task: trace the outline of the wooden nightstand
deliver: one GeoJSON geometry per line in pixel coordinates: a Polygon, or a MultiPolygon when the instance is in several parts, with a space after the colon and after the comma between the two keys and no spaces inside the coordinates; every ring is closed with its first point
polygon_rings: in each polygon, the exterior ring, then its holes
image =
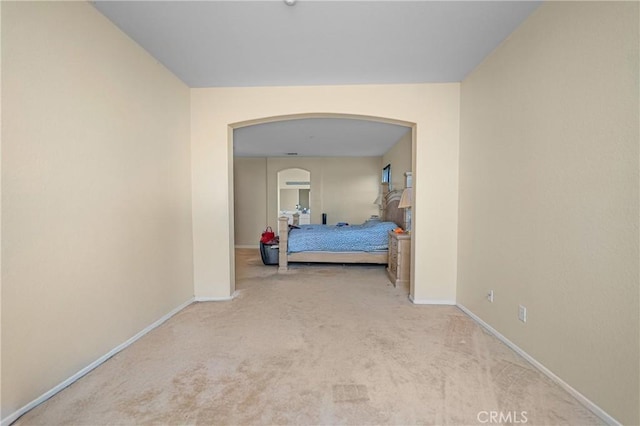
{"type": "Polygon", "coordinates": [[[389,235],[388,264],[387,272],[390,279],[396,288],[399,285],[409,285],[410,279],[411,244],[411,238],[410,234],[398,234],[390,230],[389,235]]]}

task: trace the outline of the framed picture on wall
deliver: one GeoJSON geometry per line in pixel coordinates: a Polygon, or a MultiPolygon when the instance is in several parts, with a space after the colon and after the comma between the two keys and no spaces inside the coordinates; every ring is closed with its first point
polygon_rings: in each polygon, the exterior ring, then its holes
{"type": "Polygon", "coordinates": [[[391,165],[389,164],[383,168],[382,171],[382,183],[389,183],[389,189],[391,189],[391,165]]]}

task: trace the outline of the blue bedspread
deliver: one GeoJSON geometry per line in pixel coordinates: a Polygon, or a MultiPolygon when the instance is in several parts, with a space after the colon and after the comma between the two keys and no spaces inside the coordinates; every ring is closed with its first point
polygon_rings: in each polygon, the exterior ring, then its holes
{"type": "Polygon", "coordinates": [[[388,231],[397,228],[396,224],[392,222],[374,222],[360,225],[342,226],[314,225],[301,225],[299,229],[291,229],[289,236],[288,249],[289,253],[308,251],[321,251],[342,252],[361,251],[368,252],[384,250],[388,250],[388,231]]]}

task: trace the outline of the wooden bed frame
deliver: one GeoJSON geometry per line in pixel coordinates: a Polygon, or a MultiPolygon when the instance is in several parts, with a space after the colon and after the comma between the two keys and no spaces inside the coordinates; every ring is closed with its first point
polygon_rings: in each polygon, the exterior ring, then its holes
{"type": "MultiPolygon", "coordinates": [[[[304,262],[311,263],[315,262],[324,263],[357,263],[388,264],[388,255],[387,251],[374,252],[323,252],[319,251],[307,252],[300,252],[288,254],[288,243],[289,227],[288,218],[283,216],[278,219],[279,223],[278,227],[279,241],[279,271],[288,271],[288,262],[304,262]]],[[[383,202],[382,211],[382,220],[395,222],[397,224],[404,224],[404,210],[397,208],[402,194],[402,190],[388,191],[388,183],[382,183],[382,198],[383,202]]],[[[294,226],[296,224],[294,214],[294,226]]]]}

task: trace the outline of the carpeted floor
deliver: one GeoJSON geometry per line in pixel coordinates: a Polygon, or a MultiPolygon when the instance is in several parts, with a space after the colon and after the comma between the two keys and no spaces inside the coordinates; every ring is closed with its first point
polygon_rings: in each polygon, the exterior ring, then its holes
{"type": "Polygon", "coordinates": [[[592,413],[455,307],[447,306],[415,306],[408,301],[406,288],[394,288],[387,280],[383,266],[294,265],[288,274],[277,274],[276,268],[262,265],[258,251],[246,249],[236,251],[238,297],[230,302],[193,303],[173,318],[65,390],[23,416],[16,425],[180,424],[224,425],[321,424],[397,424],[493,424],[499,423],[554,424],[603,424],[592,413]]]}

